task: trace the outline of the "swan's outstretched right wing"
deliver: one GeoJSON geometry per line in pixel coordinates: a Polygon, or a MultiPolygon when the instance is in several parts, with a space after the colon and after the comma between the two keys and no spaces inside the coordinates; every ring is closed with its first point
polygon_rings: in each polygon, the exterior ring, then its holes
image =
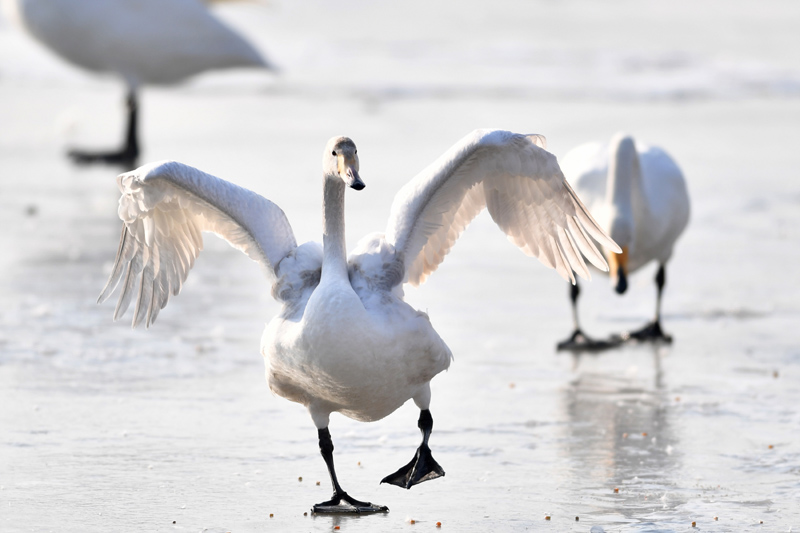
{"type": "Polygon", "coordinates": [[[454,146],[414,178],[399,191],[393,203],[385,240],[395,248],[403,264],[404,279],[414,285],[420,284],[437,268],[467,225],[482,209],[488,208],[490,215],[512,242],[528,255],[536,257],[544,264],[555,269],[564,279],[574,282],[573,270],[583,277],[588,277],[589,273],[581,253],[600,269],[607,270],[607,264],[589,236],[609,249],[619,252],[619,248],[598,225],[562,175],[555,156],[544,149],[542,136],[522,135],[500,130],[476,130],[454,146]]]}
{"type": "Polygon", "coordinates": [[[203,245],[201,231],[215,233],[262,265],[271,279],[275,279],[275,269],[280,261],[296,248],[296,242],[290,225],[283,211],[273,203],[253,192],[178,162],[160,162],[143,166],[136,170],[120,175],[117,180],[122,196],[119,202],[119,215],[123,222],[122,233],[116,259],[109,279],[97,302],[104,302],[122,280],[120,294],[114,315],[115,320],[123,316],[135,296],[135,309],[132,323],[133,327],[145,320],[148,327],[154,322],[159,311],[166,306],[170,294],[177,295],[203,245]]]}

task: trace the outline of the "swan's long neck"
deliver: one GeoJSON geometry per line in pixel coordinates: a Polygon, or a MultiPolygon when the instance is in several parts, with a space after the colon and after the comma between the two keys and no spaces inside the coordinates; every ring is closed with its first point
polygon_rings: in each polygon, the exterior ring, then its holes
{"type": "Polygon", "coordinates": [[[347,279],[348,275],[347,271],[344,212],[344,201],[345,185],[343,181],[337,177],[324,177],[323,196],[323,247],[324,253],[322,271],[322,279],[334,277],[347,279]]]}
{"type": "Polygon", "coordinates": [[[610,236],[621,246],[629,246],[633,240],[634,232],[634,217],[632,201],[635,189],[639,187],[640,172],[636,150],[633,139],[626,136],[616,136],[612,141],[610,147],[606,194],[606,205],[610,206],[610,219],[608,227],[610,236]]]}

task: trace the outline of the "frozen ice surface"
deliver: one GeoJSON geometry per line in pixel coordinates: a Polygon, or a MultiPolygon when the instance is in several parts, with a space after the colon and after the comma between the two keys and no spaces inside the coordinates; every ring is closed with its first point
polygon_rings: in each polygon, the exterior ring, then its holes
{"type": "MultiPolygon", "coordinates": [[[[426,311],[457,357],[450,371],[433,380],[433,450],[448,476],[404,491],[377,482],[409,459],[419,442],[414,405],[367,425],[334,415],[331,426],[340,478],[350,494],[390,507],[386,517],[304,517],[311,505],[330,496],[313,424],[303,408],[269,394],[258,350],[263,324],[278,310],[256,264],[211,236],[185,287],[148,331],[112,322],[113,304],[95,305],[118,244],[116,169],[71,167],[62,156],[66,145],[111,145],[119,139],[121,87],[96,80],[55,61],[6,26],[0,25],[0,412],[0,531],[331,531],[394,531],[415,527],[456,531],[685,531],[695,523],[703,531],[800,529],[800,282],[799,96],[800,40],[797,2],[690,3],[596,2],[378,3],[272,2],[224,6],[223,15],[248,33],[285,70],[279,79],[247,74],[208,76],[178,88],[147,89],[142,97],[144,161],[174,158],[263,193],[286,211],[300,242],[320,238],[319,153],[326,139],[342,132],[357,141],[367,190],[347,197],[348,244],[384,226],[394,192],[470,129],[489,126],[545,135],[554,154],[623,129],[670,150],[685,171],[693,201],[692,221],[668,268],[663,325],[677,339],[672,347],[637,347],[577,358],[553,350],[571,329],[567,288],[557,275],[513,249],[485,216],[476,220],[429,283],[407,291],[410,302],[426,311]]],[[[618,298],[602,275],[585,285],[580,309],[588,332],[600,335],[638,326],[649,318],[654,304],[653,267],[632,276],[629,294],[618,298]]]]}

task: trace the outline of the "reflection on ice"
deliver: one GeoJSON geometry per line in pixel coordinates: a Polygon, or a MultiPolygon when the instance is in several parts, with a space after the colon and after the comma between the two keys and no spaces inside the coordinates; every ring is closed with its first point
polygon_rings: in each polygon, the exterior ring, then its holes
{"type": "Polygon", "coordinates": [[[567,426],[570,457],[573,463],[571,470],[578,493],[585,492],[596,495],[598,490],[606,495],[595,500],[597,506],[615,510],[628,519],[639,519],[659,509],[674,509],[685,502],[686,497],[667,497],[665,488],[670,486],[676,470],[680,470],[680,454],[672,451],[681,447],[677,436],[672,428],[673,419],[661,363],[662,355],[668,353],[669,347],[644,346],[625,350],[630,353],[609,352],[605,355],[574,355],[576,378],[565,391],[564,402],[571,423],[567,426]],[[619,366],[620,355],[629,355],[622,360],[637,365],[624,369],[619,366]],[[590,358],[594,364],[583,370],[580,364],[590,358]]]}

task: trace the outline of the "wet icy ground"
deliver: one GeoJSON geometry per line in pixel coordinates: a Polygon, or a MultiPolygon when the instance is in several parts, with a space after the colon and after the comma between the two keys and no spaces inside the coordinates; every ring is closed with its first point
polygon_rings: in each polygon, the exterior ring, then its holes
{"type": "MultiPolygon", "coordinates": [[[[278,310],[256,265],[211,236],[185,288],[150,330],[130,330],[127,322],[111,323],[113,304],[94,305],[117,246],[115,168],[74,169],[61,156],[65,144],[106,145],[119,136],[119,86],[83,76],[50,59],[5,26],[0,26],[0,373],[0,531],[320,531],[433,530],[439,521],[443,530],[662,531],[731,531],[800,529],[800,282],[800,188],[797,184],[799,122],[797,8],[788,2],[770,2],[771,13],[741,2],[696,13],[689,3],[634,13],[645,21],[632,32],[624,26],[632,3],[619,2],[606,14],[581,3],[532,2],[524,13],[507,16],[474,3],[444,34],[432,34],[444,9],[380,24],[377,9],[349,1],[339,14],[317,3],[323,22],[295,6],[230,6],[224,14],[243,28],[286,69],[279,80],[254,75],[210,76],[180,88],[148,90],[143,98],[145,161],[175,158],[258,191],[284,208],[300,241],[320,239],[319,155],[326,138],[344,132],[358,143],[366,190],[348,195],[348,242],[383,228],[394,191],[464,134],[483,125],[545,134],[554,153],[622,129],[669,149],[686,173],[694,203],[692,222],[669,267],[664,324],[677,340],[671,348],[633,347],[578,359],[554,352],[554,345],[571,330],[566,286],[556,274],[516,251],[486,217],[476,220],[429,283],[406,292],[411,303],[426,311],[457,357],[450,371],[433,380],[434,453],[448,476],[406,491],[377,482],[409,460],[419,440],[413,404],[377,423],[361,424],[334,415],[331,426],[340,478],[352,495],[390,506],[386,516],[332,518],[304,516],[312,503],[328,498],[329,490],[312,423],[303,408],[269,394],[257,348],[264,323],[278,310]],[[369,20],[342,35],[328,25],[369,20]],[[587,22],[600,18],[612,26],[594,31],[587,22]]],[[[633,276],[630,293],[619,299],[601,275],[585,287],[581,311],[587,330],[599,335],[638,326],[649,318],[654,304],[653,268],[633,276]]]]}

